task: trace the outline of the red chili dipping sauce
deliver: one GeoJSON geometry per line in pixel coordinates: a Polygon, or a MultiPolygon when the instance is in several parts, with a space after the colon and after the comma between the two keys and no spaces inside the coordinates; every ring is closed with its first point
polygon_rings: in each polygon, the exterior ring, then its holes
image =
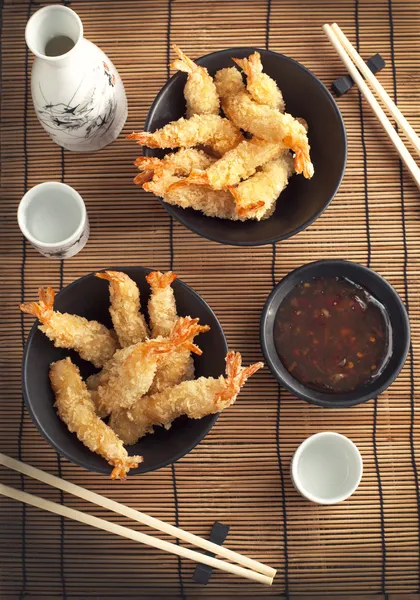
{"type": "Polygon", "coordinates": [[[376,379],[381,373],[388,362],[392,349],[392,333],[388,314],[384,306],[364,289],[346,278],[326,277],[308,281],[297,285],[284,299],[279,307],[275,320],[274,337],[277,352],[282,362],[294,378],[309,388],[323,392],[348,392],[376,379]]]}

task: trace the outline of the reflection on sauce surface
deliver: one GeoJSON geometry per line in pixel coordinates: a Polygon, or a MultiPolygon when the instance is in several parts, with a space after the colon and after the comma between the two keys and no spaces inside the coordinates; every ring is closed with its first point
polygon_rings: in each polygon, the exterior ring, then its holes
{"type": "Polygon", "coordinates": [[[388,362],[392,349],[392,334],[388,314],[384,306],[360,286],[347,279],[334,277],[325,277],[304,282],[294,287],[281,303],[276,316],[274,328],[274,338],[277,352],[284,365],[294,378],[308,387],[323,392],[348,392],[376,379],[383,371],[388,362]]]}

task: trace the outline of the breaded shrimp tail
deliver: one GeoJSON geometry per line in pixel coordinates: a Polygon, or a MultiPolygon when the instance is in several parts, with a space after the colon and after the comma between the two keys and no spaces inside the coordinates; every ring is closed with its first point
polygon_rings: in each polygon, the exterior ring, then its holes
{"type": "Polygon", "coordinates": [[[247,77],[247,89],[253,100],[259,103],[284,112],[285,108],[283,97],[275,81],[265,73],[263,73],[263,66],[261,60],[261,55],[257,52],[255,52],[247,58],[241,59],[234,58],[232,59],[244,72],[247,77]]]}
{"type": "Polygon", "coordinates": [[[197,64],[184,54],[179,47],[174,44],[172,47],[177,54],[179,58],[169,65],[171,67],[181,71],[187,73],[187,81],[184,87],[184,95],[186,102],[186,114],[187,118],[196,115],[219,115],[220,103],[218,94],[213,79],[209,74],[206,68],[197,64]]]}
{"type": "Polygon", "coordinates": [[[148,308],[152,335],[155,338],[159,336],[166,337],[170,335],[177,319],[177,311],[175,298],[173,289],[171,285],[178,275],[170,271],[164,274],[159,272],[153,272],[147,275],[146,279],[151,287],[152,291],[148,304],[148,308]]]}
{"type": "Polygon", "coordinates": [[[20,310],[25,313],[32,315],[39,319],[42,323],[46,323],[47,319],[52,315],[54,302],[55,294],[54,290],[50,287],[44,288],[40,287],[38,291],[39,297],[39,302],[33,302],[23,303],[19,305],[20,310]]]}
{"type": "Polygon", "coordinates": [[[241,388],[250,376],[264,365],[260,362],[245,368],[241,367],[241,357],[239,353],[229,352],[226,358],[227,366],[227,377],[220,376],[218,379],[201,377],[192,381],[186,381],[155,394],[145,396],[135,402],[128,411],[122,410],[114,412],[111,417],[110,425],[125,443],[132,444],[147,433],[152,432],[155,425],[162,425],[168,429],[172,422],[181,415],[185,415],[193,419],[198,419],[210,414],[214,414],[234,403],[241,388]]]}
{"type": "Polygon", "coordinates": [[[237,212],[240,217],[245,217],[255,211],[264,206],[264,201],[257,201],[250,204],[245,208],[241,206],[242,199],[236,187],[232,186],[228,186],[229,191],[232,195],[235,200],[236,204],[236,208],[237,212]]]}
{"type": "Polygon", "coordinates": [[[95,414],[95,408],[88,390],[80,375],[79,369],[71,362],[70,357],[52,364],[50,368],[50,382],[56,398],[55,406],[60,418],[67,426],[70,432],[75,432],[79,440],[93,452],[97,453],[104,457],[114,468],[111,475],[111,479],[123,479],[131,468],[136,468],[143,459],[139,456],[129,456],[117,434],[95,414]]]}
{"type": "Polygon", "coordinates": [[[133,178],[133,182],[137,185],[141,185],[142,186],[148,182],[153,178],[153,174],[154,174],[152,170],[148,170],[138,174],[133,178]]]}
{"type": "Polygon", "coordinates": [[[97,368],[101,368],[113,355],[117,347],[116,334],[97,321],[88,321],[86,318],[53,310],[54,292],[51,287],[39,289],[39,302],[24,303],[19,306],[21,310],[38,318],[42,324],[38,328],[53,342],[56,347],[76,350],[84,360],[92,362],[97,368]]]}
{"type": "Polygon", "coordinates": [[[241,366],[242,360],[241,354],[238,352],[229,351],[226,357],[226,388],[218,394],[215,399],[215,404],[218,410],[222,410],[228,406],[234,401],[247,380],[247,379],[264,366],[265,365],[261,362],[256,363],[245,368],[241,366]]]}
{"type": "Polygon", "coordinates": [[[170,192],[171,191],[190,185],[209,186],[209,179],[207,173],[204,171],[196,170],[192,170],[188,177],[172,184],[169,188],[170,192]]]}
{"type": "Polygon", "coordinates": [[[127,347],[142,341],[150,334],[144,317],[140,311],[140,293],[136,283],[125,273],[113,271],[97,272],[96,277],[109,281],[109,287],[111,304],[110,311],[114,327],[118,337],[121,347],[127,347]]]}
{"type": "Polygon", "coordinates": [[[159,148],[159,142],[154,139],[154,134],[150,132],[133,132],[127,135],[126,139],[132,140],[136,140],[140,145],[146,146],[150,148],[159,148]]]}
{"type": "Polygon", "coordinates": [[[186,317],[178,320],[169,338],[163,339],[149,340],[118,350],[95,379],[97,389],[92,392],[92,399],[96,407],[97,414],[101,417],[105,417],[118,408],[128,408],[137,400],[147,393],[153,382],[160,357],[173,351],[177,348],[182,348],[200,354],[201,350],[191,342],[191,338],[195,335],[198,329],[198,320],[186,317]]]}
{"type": "Polygon", "coordinates": [[[175,324],[172,330],[169,340],[175,347],[181,347],[190,351],[198,355],[202,354],[201,349],[190,341],[201,332],[207,332],[210,328],[206,325],[202,326],[198,325],[199,319],[197,318],[193,319],[190,317],[180,317],[175,324]]]}
{"type": "Polygon", "coordinates": [[[153,290],[160,289],[170,286],[177,277],[177,274],[171,271],[165,273],[157,272],[151,272],[146,276],[146,280],[152,288],[153,290]]]}
{"type": "Polygon", "coordinates": [[[182,71],[187,73],[191,73],[197,66],[189,57],[185,55],[179,47],[175,44],[173,44],[172,47],[177,54],[179,58],[174,60],[169,66],[174,69],[182,71]]]}

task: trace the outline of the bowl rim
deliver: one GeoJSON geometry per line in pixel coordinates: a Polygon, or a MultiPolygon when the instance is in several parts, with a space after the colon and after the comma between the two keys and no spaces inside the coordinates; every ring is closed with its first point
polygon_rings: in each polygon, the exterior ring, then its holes
{"type": "MultiPolygon", "coordinates": [[[[380,395],[395,381],[405,364],[411,341],[409,315],[398,293],[388,281],[378,273],[370,268],[356,262],[342,259],[320,259],[303,265],[291,271],[277,283],[267,298],[260,318],[260,341],[264,357],[272,374],[282,386],[295,396],[311,404],[328,408],[346,408],[366,402],[380,395]],[[360,387],[361,392],[357,397],[349,398],[356,393],[358,389],[338,395],[340,399],[334,400],[335,394],[329,394],[320,392],[307,387],[291,377],[292,382],[296,382],[296,386],[285,380],[278,370],[276,363],[272,358],[268,343],[268,338],[273,336],[267,332],[269,316],[268,315],[274,300],[283,287],[293,278],[297,278],[301,275],[309,273],[315,277],[319,266],[329,265],[336,268],[345,265],[353,269],[355,274],[362,272],[375,280],[393,296],[402,321],[402,328],[400,334],[404,341],[404,347],[398,362],[380,386],[368,391],[360,387]]],[[[353,280],[356,284],[360,283],[356,275],[353,280]]],[[[359,284],[365,288],[365,284],[359,284]]]]}
{"type": "MultiPolygon", "coordinates": [[[[62,456],[63,456],[71,462],[91,472],[96,472],[109,475],[112,469],[103,457],[103,467],[93,467],[86,461],[74,457],[71,451],[65,451],[48,435],[33,409],[27,388],[26,381],[26,377],[29,360],[29,346],[38,330],[39,320],[35,319],[30,331],[25,342],[22,364],[21,381],[24,400],[26,408],[35,426],[46,441],[62,456]]],[[[218,419],[220,412],[213,415],[208,415],[209,419],[209,423],[204,429],[200,437],[192,444],[185,449],[175,454],[172,460],[168,461],[163,461],[153,468],[138,473],[138,469],[132,469],[127,476],[140,476],[160,469],[174,463],[191,452],[207,435],[218,419]]],[[[151,273],[154,269],[137,265],[130,267],[111,267],[93,271],[75,280],[66,286],[56,294],[55,299],[59,298],[62,293],[80,282],[93,276],[98,272],[102,272],[108,270],[112,270],[125,272],[126,269],[133,269],[140,268],[151,273]]],[[[224,331],[216,315],[210,306],[200,294],[182,280],[177,278],[177,280],[181,286],[191,292],[197,299],[203,303],[218,323],[226,355],[228,351],[228,345],[224,331]]],[[[85,449],[93,454],[88,448],[85,449]]]]}
{"type": "MultiPolygon", "coordinates": [[[[347,136],[343,118],[340,109],[326,86],[312,71],[294,59],[280,53],[251,46],[238,46],[209,53],[193,60],[200,65],[207,59],[219,55],[230,55],[235,52],[241,52],[246,51],[252,53],[256,51],[262,54],[269,54],[293,64],[313,77],[323,91],[326,98],[336,113],[343,138],[344,146],[344,158],[339,179],[329,199],[319,211],[297,228],[286,234],[274,236],[264,241],[252,242],[247,240],[233,241],[210,234],[205,234],[190,224],[188,219],[173,206],[165,202],[161,197],[157,197],[162,206],[168,211],[170,215],[195,234],[206,239],[226,245],[241,247],[250,247],[267,245],[288,239],[308,228],[311,224],[315,222],[329,206],[335,197],[341,185],[346,170],[348,150],[347,136]]],[[[150,124],[158,103],[174,80],[185,77],[184,73],[178,72],[171,76],[157,94],[152,103],[147,114],[144,127],[145,131],[150,131],[150,124]]],[[[153,156],[153,149],[143,148],[144,156],[153,156]]],[[[206,217],[213,220],[217,217],[206,217]]],[[[241,226],[240,222],[234,224],[241,226]]]]}

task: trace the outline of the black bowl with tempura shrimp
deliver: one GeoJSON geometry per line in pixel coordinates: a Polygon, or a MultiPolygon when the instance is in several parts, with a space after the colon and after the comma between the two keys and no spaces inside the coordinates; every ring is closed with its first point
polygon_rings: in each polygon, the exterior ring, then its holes
{"type": "MultiPolygon", "coordinates": [[[[318,78],[301,64],[286,56],[269,51],[248,47],[237,47],[205,55],[195,60],[196,64],[206,68],[212,77],[220,70],[235,66],[232,58],[243,59],[256,52],[260,53],[264,72],[276,82],[285,102],[286,112],[306,123],[312,164],[315,174],[293,175],[279,196],[273,214],[260,220],[231,220],[232,216],[212,217],[213,197],[217,202],[217,195],[229,193],[208,188],[209,197],[205,199],[205,213],[173,203],[159,199],[167,211],[193,232],[211,240],[230,245],[245,246],[263,245],[287,239],[305,229],[319,217],[333,199],[340,185],[345,169],[347,150],[346,134],[340,111],[328,90],[318,78]]],[[[150,109],[145,125],[146,132],[153,132],[186,115],[190,119],[196,119],[192,104],[186,106],[184,87],[187,80],[186,73],[178,72],[167,83],[158,94],[150,109]]],[[[146,180],[149,176],[146,171],[137,176],[137,183],[159,196],[159,188],[146,180]]],[[[144,156],[162,158],[169,151],[144,147],[144,156]]],[[[193,163],[200,169],[206,169],[202,156],[193,155],[193,163]]],[[[188,71],[188,57],[185,57],[184,66],[173,64],[180,70],[188,71]]],[[[223,196],[223,215],[229,212],[223,196]]],[[[144,158],[139,158],[135,165],[147,164],[144,158]]],[[[141,133],[138,138],[133,133],[132,138],[143,144],[141,133]]],[[[276,180],[283,176],[274,170],[272,175],[276,180]]],[[[219,118],[214,115],[204,117],[209,120],[219,118]]],[[[235,123],[244,131],[248,131],[241,124],[235,123]]],[[[259,149],[250,148],[251,155],[259,149]]],[[[244,61],[239,60],[236,64],[240,66],[244,61]]],[[[251,188],[244,186],[244,193],[251,188]]],[[[252,177],[241,184],[250,182],[252,177]]],[[[253,134],[257,138],[257,129],[253,134]]],[[[235,187],[228,186],[230,191],[235,187]]]]}
{"type": "MultiPolygon", "coordinates": [[[[89,470],[107,474],[113,470],[100,455],[91,451],[72,433],[58,416],[54,404],[55,400],[48,376],[50,364],[69,356],[79,370],[84,379],[98,371],[91,363],[84,360],[75,351],[57,347],[38,329],[39,321],[35,321],[26,344],[23,362],[23,390],[26,404],[33,421],[43,436],[57,451],[72,462],[89,470]]],[[[142,455],[143,461],[138,467],[131,470],[129,474],[143,473],[161,468],[177,460],[192,450],[208,433],[218,418],[218,414],[212,414],[202,418],[192,419],[181,417],[175,420],[170,428],[156,427],[154,435],[147,435],[127,448],[130,455],[142,455]]],[[[210,326],[210,330],[196,340],[204,354],[194,357],[195,377],[218,377],[225,372],[225,357],[227,353],[227,343],[221,326],[208,304],[191,288],[177,278],[172,284],[179,316],[189,315],[200,319],[201,324],[210,326]]],[[[95,320],[111,329],[112,325],[109,311],[110,303],[107,283],[91,273],[75,281],[57,294],[54,305],[55,310],[84,317],[90,321],[95,320]]],[[[148,318],[147,305],[151,290],[145,278],[152,270],[143,267],[119,268],[136,282],[139,288],[142,313],[148,318]]]]}

